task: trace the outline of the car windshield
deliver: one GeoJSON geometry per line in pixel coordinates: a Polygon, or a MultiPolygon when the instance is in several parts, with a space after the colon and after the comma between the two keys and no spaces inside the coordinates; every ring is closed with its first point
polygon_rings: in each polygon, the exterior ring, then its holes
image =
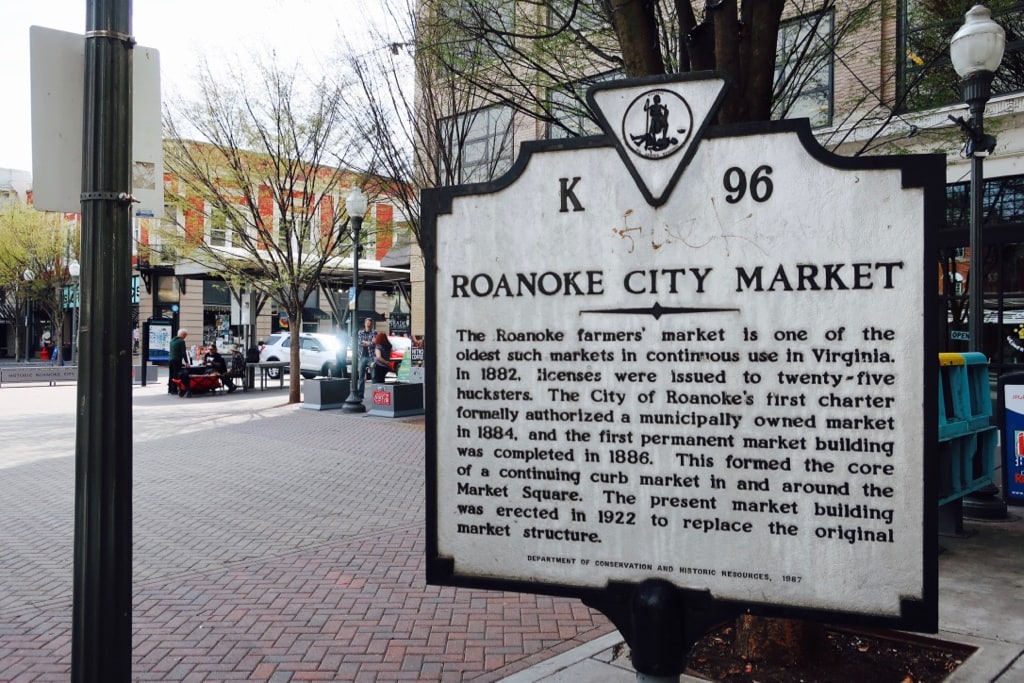
{"type": "Polygon", "coordinates": [[[403,337],[389,337],[389,341],[391,344],[393,350],[403,350],[407,349],[411,346],[412,342],[411,338],[403,337]]]}

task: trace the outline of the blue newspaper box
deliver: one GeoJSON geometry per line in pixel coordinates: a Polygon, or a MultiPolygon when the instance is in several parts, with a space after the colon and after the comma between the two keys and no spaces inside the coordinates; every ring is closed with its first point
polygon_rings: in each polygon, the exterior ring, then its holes
{"type": "Polygon", "coordinates": [[[1024,505],[1024,372],[1006,374],[999,379],[998,388],[999,417],[1003,448],[1003,497],[1007,504],[1024,505]]]}

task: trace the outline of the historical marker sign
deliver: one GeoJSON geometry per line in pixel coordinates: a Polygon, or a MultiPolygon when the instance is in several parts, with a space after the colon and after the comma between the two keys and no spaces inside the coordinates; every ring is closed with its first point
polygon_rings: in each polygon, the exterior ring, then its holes
{"type": "Polygon", "coordinates": [[[708,125],[726,84],[715,79],[626,81],[595,88],[591,101],[605,118],[606,137],[525,145],[513,170],[495,183],[425,192],[425,232],[434,245],[428,256],[428,580],[439,583],[574,594],[653,577],[769,612],[817,610],[925,631],[936,627],[935,506],[928,459],[935,454],[934,260],[925,224],[940,216],[944,169],[941,156],[842,159],[820,149],[803,121],[718,130],[708,125]]]}

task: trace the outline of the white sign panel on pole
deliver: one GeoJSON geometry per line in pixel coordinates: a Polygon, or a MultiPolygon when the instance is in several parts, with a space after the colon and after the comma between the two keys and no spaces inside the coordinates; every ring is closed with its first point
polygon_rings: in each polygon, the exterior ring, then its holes
{"type": "MultiPolygon", "coordinates": [[[[33,172],[33,202],[37,209],[79,214],[81,205],[84,98],[85,39],[83,35],[36,26],[30,28],[33,172]]],[[[132,76],[132,137],[133,163],[132,186],[123,190],[134,195],[136,209],[147,209],[163,215],[163,174],[159,54],[152,48],[135,46],[133,50],[132,76]]]]}
{"type": "Polygon", "coordinates": [[[431,582],[569,594],[598,591],[611,583],[661,578],[679,587],[768,610],[807,610],[931,631],[936,621],[935,509],[927,460],[935,435],[934,272],[925,220],[938,217],[944,174],[941,156],[843,159],[820,149],[804,121],[719,129],[710,126],[724,82],[662,79],[598,85],[591,102],[605,116],[605,137],[525,146],[512,172],[492,184],[433,190],[424,195],[428,253],[428,512],[428,578],[431,582]]]}

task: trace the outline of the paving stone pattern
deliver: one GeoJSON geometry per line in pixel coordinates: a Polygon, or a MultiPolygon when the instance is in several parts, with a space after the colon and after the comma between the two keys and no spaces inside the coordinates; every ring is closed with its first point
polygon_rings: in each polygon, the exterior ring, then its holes
{"type": "MultiPolygon", "coordinates": [[[[134,681],[494,681],[614,630],[604,618],[576,601],[539,596],[425,586],[423,564],[423,421],[385,419],[303,410],[291,405],[247,409],[232,416],[229,404],[210,402],[209,428],[190,422],[178,429],[168,417],[179,399],[165,395],[138,397],[134,457],[134,681]]],[[[71,455],[59,455],[0,468],[0,681],[67,681],[70,665],[71,567],[74,462],[71,455]]]]}

